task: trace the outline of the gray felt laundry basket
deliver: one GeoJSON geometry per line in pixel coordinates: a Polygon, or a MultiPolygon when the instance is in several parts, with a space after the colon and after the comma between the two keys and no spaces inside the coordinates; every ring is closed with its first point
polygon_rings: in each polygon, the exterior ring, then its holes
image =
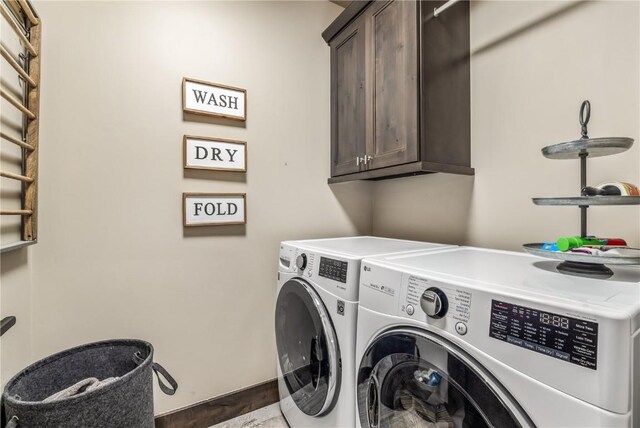
{"type": "Polygon", "coordinates": [[[38,361],[19,373],[6,384],[2,397],[8,427],[33,428],[154,428],[153,393],[153,380],[152,371],[156,373],[161,388],[164,393],[172,395],[177,388],[177,383],[161,366],[153,362],[153,348],[151,344],[140,340],[109,340],[85,345],[67,350],[38,361]],[[98,389],[56,401],[43,403],[45,398],[91,376],[100,379],[115,377],[119,379],[98,389]],[[161,380],[160,374],[168,381],[171,387],[166,386],[161,380]]]}

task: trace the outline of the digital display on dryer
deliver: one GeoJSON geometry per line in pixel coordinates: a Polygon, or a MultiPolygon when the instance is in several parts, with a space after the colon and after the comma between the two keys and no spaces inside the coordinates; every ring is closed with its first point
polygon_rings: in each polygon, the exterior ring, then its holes
{"type": "Polygon", "coordinates": [[[346,283],[347,272],[348,262],[332,259],[324,257],[321,257],[320,261],[319,272],[319,276],[334,280],[342,283],[346,283]]]}
{"type": "Polygon", "coordinates": [[[500,301],[492,300],[490,327],[490,337],[536,352],[591,369],[597,370],[598,323],[551,313],[500,301]]]}

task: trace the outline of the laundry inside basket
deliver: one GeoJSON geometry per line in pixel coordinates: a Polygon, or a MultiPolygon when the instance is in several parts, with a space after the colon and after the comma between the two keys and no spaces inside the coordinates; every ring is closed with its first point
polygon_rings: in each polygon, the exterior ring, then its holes
{"type": "Polygon", "coordinates": [[[43,402],[51,402],[93,391],[105,386],[119,379],[119,377],[110,377],[101,381],[94,377],[82,380],[71,386],[53,394],[43,400],[43,402]]]}

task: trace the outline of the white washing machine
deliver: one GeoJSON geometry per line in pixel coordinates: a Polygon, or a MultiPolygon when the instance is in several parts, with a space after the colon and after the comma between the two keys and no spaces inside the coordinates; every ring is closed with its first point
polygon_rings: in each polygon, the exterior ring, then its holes
{"type": "Polygon", "coordinates": [[[510,427],[640,427],[640,270],[633,267],[613,269],[615,274],[607,280],[569,276],[555,272],[555,262],[520,253],[459,247],[437,253],[371,258],[362,260],[356,355],[358,363],[356,407],[360,426],[365,427],[510,427]]]}
{"type": "Polygon", "coordinates": [[[444,245],[371,237],[344,238],[283,242],[280,247],[278,296],[276,306],[275,327],[278,357],[278,377],[281,409],[291,427],[353,427],[357,420],[353,403],[355,399],[355,343],[360,265],[360,260],[366,256],[413,251],[438,250],[452,247],[444,245]]]}

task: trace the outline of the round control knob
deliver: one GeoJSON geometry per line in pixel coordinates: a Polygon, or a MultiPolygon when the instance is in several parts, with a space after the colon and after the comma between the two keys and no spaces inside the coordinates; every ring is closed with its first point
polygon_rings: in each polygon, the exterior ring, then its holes
{"type": "Polygon", "coordinates": [[[303,270],[306,268],[307,264],[307,258],[306,254],[302,253],[296,258],[296,267],[301,270],[303,270]]]}
{"type": "Polygon", "coordinates": [[[438,288],[432,287],[424,291],[420,303],[422,310],[430,317],[436,319],[442,318],[446,315],[448,308],[448,301],[444,292],[438,288]]]}

